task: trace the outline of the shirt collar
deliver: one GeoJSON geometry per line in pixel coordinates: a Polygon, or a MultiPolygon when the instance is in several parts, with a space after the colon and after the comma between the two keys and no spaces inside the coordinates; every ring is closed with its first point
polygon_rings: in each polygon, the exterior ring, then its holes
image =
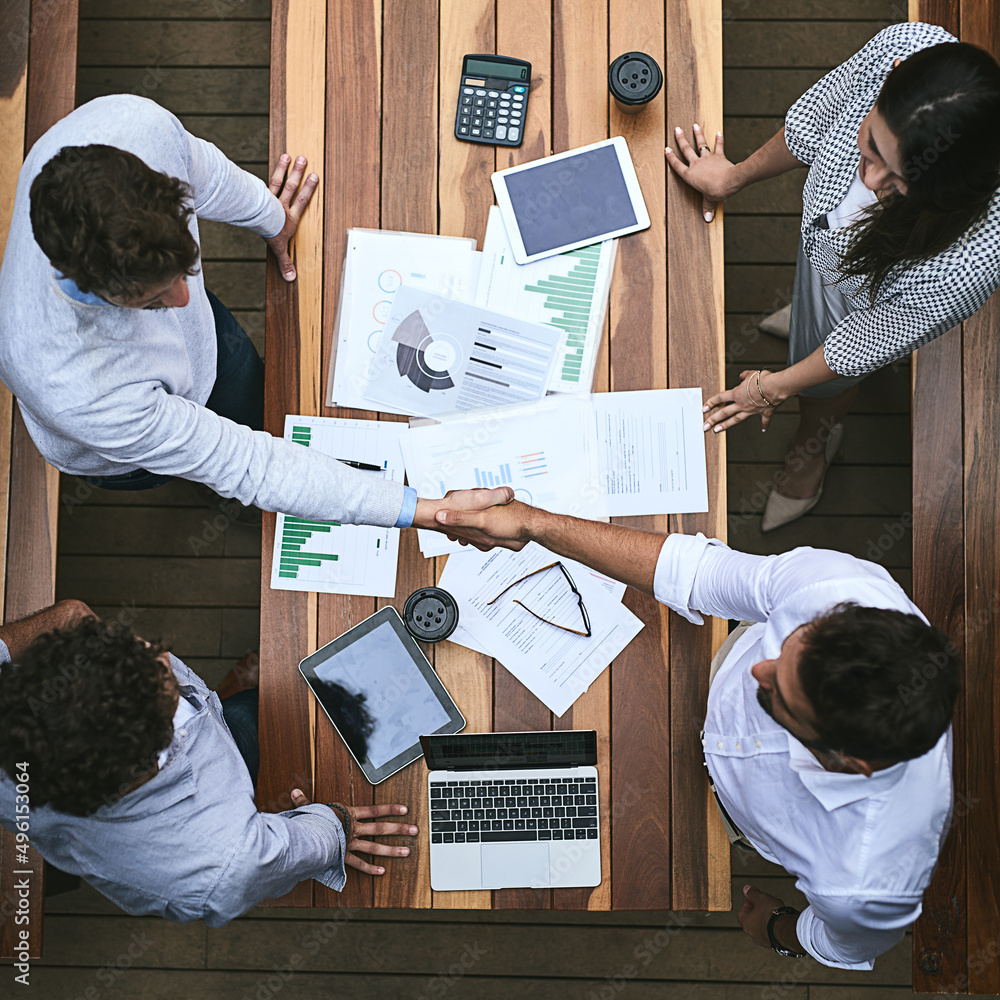
{"type": "Polygon", "coordinates": [[[59,271],[54,271],[56,283],[65,295],[82,304],[106,306],[111,304],[106,301],[95,294],[81,291],[73,280],[64,276],[59,271]]]}
{"type": "Polygon", "coordinates": [[[885,794],[899,782],[904,772],[906,762],[900,762],[882,770],[874,772],[870,777],[860,774],[827,771],[810,751],[791,735],[787,733],[790,768],[795,771],[805,787],[828,812],[863,799],[885,794]]]}

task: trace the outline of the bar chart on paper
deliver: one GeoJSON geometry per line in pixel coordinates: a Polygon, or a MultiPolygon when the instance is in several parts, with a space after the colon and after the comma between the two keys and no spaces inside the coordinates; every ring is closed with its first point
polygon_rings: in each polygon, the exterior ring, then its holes
{"type": "MultiPolygon", "coordinates": [[[[317,520],[279,513],[276,525],[271,581],[271,588],[390,597],[394,596],[398,551],[398,529],[342,524],[335,520],[317,520]]],[[[404,425],[399,423],[326,418],[289,415],[286,419],[285,438],[299,446],[322,452],[330,457],[379,466],[380,470],[360,474],[401,481],[403,473],[398,441],[404,425]]]]}
{"type": "Polygon", "coordinates": [[[483,262],[477,294],[479,303],[516,317],[551,326],[563,331],[558,360],[547,388],[551,391],[577,393],[590,391],[602,332],[617,241],[609,240],[521,266],[514,261],[502,220],[495,206],[491,209],[483,249],[483,262]]]}

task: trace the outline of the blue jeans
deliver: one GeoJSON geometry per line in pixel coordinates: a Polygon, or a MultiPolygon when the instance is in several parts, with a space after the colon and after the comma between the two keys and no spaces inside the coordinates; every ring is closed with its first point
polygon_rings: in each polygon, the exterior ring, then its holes
{"type": "Polygon", "coordinates": [[[250,774],[255,790],[259,768],[258,715],[258,688],[253,688],[239,692],[221,701],[224,718],[250,774]]]}
{"type": "MultiPolygon", "coordinates": [[[[211,292],[206,289],[214,318],[217,343],[217,377],[211,394],[205,405],[219,415],[259,431],[263,428],[264,365],[251,340],[230,312],[211,292]]],[[[133,491],[152,489],[171,481],[174,477],[156,474],[140,469],[126,474],[104,477],[81,477],[90,485],[110,490],[133,491]]]]}

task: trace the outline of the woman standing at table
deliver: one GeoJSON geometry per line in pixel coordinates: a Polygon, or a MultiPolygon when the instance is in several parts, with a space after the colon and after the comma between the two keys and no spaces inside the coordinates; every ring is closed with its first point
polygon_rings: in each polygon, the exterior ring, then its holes
{"type": "Polygon", "coordinates": [[[814,85],[789,109],[782,130],[743,162],[734,165],[724,156],[722,132],[717,133],[714,154],[695,125],[695,151],[677,128],[679,153],[666,149],[667,164],[705,197],[704,220],[714,218],[714,203],[756,182],[808,164],[791,312],[789,365],[784,371],[743,371],[740,384],[707,400],[705,430],[722,431],[757,413],[765,430],[776,407],[797,393],[801,420],[789,446],[780,491],[775,485],[764,513],[762,531],[772,530],[807,513],[818,502],[826,469],[841,439],[843,419],[864,376],[912,352],[973,314],[1000,284],[1000,69],[988,52],[957,40],[940,26],[905,22],[885,29],[853,56],[814,85]]]}

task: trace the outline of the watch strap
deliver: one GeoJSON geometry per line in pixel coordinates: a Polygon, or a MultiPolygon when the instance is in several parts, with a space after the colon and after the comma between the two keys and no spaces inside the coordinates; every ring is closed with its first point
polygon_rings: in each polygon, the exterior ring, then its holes
{"type": "Polygon", "coordinates": [[[809,954],[805,952],[795,952],[788,949],[779,944],[775,935],[774,928],[776,922],[779,917],[785,915],[798,915],[799,911],[789,906],[780,906],[772,912],[767,924],[767,935],[772,951],[783,957],[796,958],[804,958],[809,954]]]}
{"type": "Polygon", "coordinates": [[[346,808],[340,803],[328,803],[328,806],[336,812],[342,823],[344,829],[345,841],[349,846],[352,838],[351,831],[352,824],[350,815],[346,808]]]}

